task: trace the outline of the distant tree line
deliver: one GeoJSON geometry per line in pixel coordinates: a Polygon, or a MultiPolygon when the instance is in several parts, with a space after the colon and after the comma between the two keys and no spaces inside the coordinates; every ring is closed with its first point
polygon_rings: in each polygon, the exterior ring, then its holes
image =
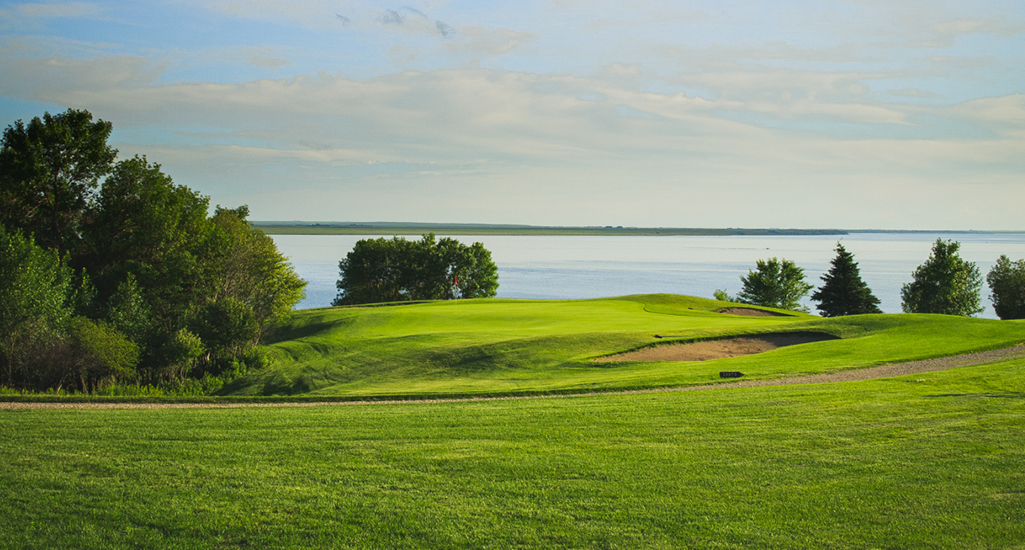
{"type": "MultiPolygon", "coordinates": [[[[927,260],[912,273],[912,281],[902,286],[902,310],[906,313],[928,313],[970,316],[982,311],[980,294],[982,283],[980,271],[974,263],[963,260],[958,254],[961,243],[937,239],[927,260]]],[[[741,278],[742,290],[736,297],[730,296],[723,290],[715,290],[714,297],[719,300],[797,311],[808,311],[799,302],[814,287],[805,282],[803,270],[787,259],[757,260],[756,269],[741,278]]],[[[878,300],[861,278],[859,268],[852,255],[839,242],[830,269],[822,278],[823,284],[810,298],[824,317],[874,313],[880,313],[878,300]]],[[[995,311],[1001,319],[1025,319],[1025,260],[1012,261],[1002,255],[987,276],[995,311]]]]}
{"type": "Polygon", "coordinates": [[[56,116],[48,113],[25,124],[20,120],[5,130],[0,149],[0,291],[0,385],[16,388],[93,391],[111,384],[179,384],[201,378],[210,388],[267,361],[254,348],[271,321],[288,313],[303,296],[305,286],[270,239],[248,222],[248,207],[218,208],[209,215],[209,198],[176,183],[142,155],[116,162],[117,151],[106,143],[113,126],[83,110],[69,110],[56,116]]]}
{"type": "Polygon", "coordinates": [[[414,242],[401,237],[360,240],[339,264],[340,278],[337,283],[338,294],[332,305],[348,305],[419,300],[445,300],[459,298],[485,298],[495,296],[498,288],[497,268],[482,243],[476,242],[468,246],[452,238],[436,239],[431,233],[414,242]]]}

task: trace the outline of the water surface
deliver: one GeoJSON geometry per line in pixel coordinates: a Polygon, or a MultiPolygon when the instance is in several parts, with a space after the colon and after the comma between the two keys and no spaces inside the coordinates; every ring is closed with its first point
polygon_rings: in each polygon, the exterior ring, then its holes
{"type": "MultiPolygon", "coordinates": [[[[792,260],[805,270],[807,281],[820,287],[822,274],[828,271],[838,238],[855,257],[863,278],[881,301],[881,308],[888,313],[901,312],[900,287],[911,280],[911,272],[926,260],[937,237],[962,242],[960,256],[977,264],[984,278],[1001,253],[1013,259],[1025,258],[1025,234],[859,233],[840,237],[834,236],[462,236],[452,237],[468,244],[480,240],[490,251],[499,271],[499,298],[576,299],[647,293],[674,293],[712,298],[715,289],[724,289],[733,296],[741,289],[740,277],[754,267],[756,260],[775,256],[792,260]]],[[[299,275],[308,281],[307,297],[298,308],[328,307],[336,294],[337,264],[360,239],[376,237],[345,235],[274,235],[280,251],[289,258],[299,275]]],[[[989,288],[984,283],[982,295],[986,309],[979,317],[996,318],[989,300],[989,288]]],[[[806,299],[805,304],[815,312],[814,304],[806,299]]],[[[407,235],[416,240],[420,235],[407,235]]]]}

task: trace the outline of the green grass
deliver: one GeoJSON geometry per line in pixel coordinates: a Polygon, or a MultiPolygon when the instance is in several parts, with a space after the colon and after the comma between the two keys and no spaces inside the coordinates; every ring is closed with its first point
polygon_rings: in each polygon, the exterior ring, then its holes
{"type": "Polygon", "coordinates": [[[0,548],[851,548],[1024,548],[1025,514],[1025,358],[885,380],[806,386],[720,389],[697,392],[540,398],[506,401],[286,408],[151,410],[0,410],[0,548]]]}
{"type": "Polygon", "coordinates": [[[829,319],[800,314],[783,317],[743,317],[714,313],[728,303],[674,295],[643,295],[594,300],[562,301],[493,300],[435,302],[387,307],[322,309],[299,312],[280,327],[267,349],[273,366],[230,384],[223,392],[235,395],[292,395],[344,397],[488,395],[577,392],[696,385],[718,382],[720,370],[740,370],[750,379],[827,372],[1004,347],[1025,341],[1025,323],[924,315],[874,315],[829,319]],[[702,362],[594,363],[596,357],[662,343],[733,335],[788,331],[816,331],[842,337],[838,340],[785,348],[754,356],[702,362]]]}

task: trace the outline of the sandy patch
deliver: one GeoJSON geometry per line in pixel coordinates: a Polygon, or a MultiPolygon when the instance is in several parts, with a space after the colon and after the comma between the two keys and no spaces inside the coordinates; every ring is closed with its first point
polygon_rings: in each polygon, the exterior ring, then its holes
{"type": "Polygon", "coordinates": [[[749,355],[760,353],[781,347],[814,342],[838,339],[833,336],[820,333],[785,333],[702,341],[690,343],[655,346],[634,351],[595,359],[600,362],[643,361],[701,361],[749,355]]]}
{"type": "Polygon", "coordinates": [[[789,315],[781,313],[750,308],[740,307],[731,307],[718,310],[715,312],[726,314],[744,316],[789,316],[789,315]]]}

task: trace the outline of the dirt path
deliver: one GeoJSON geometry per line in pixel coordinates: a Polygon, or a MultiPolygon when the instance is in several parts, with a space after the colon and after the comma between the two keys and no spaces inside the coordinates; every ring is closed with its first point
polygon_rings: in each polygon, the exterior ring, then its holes
{"type": "Polygon", "coordinates": [[[959,367],[976,365],[1025,356],[1025,344],[1019,344],[1014,347],[927,360],[893,364],[861,369],[854,369],[837,373],[789,377],[767,380],[741,380],[707,385],[643,390],[616,391],[538,396],[483,397],[477,398],[368,401],[281,403],[243,403],[143,404],[121,403],[36,403],[0,402],[0,409],[136,409],[197,408],[302,407],[352,405],[426,403],[513,400],[518,399],[559,398],[602,395],[615,395],[691,391],[701,391],[718,389],[773,386],[859,381],[938,371],[959,367]]]}

